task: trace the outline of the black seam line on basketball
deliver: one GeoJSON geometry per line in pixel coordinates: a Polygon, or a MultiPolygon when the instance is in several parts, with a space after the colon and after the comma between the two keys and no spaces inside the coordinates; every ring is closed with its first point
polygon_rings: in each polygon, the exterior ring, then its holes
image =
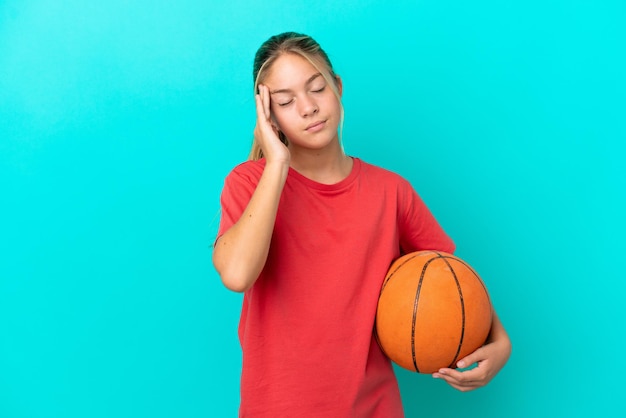
{"type": "MultiPolygon", "coordinates": [[[[455,258],[455,260],[459,262],[468,268],[476,277],[483,288],[487,296],[488,300],[490,300],[489,294],[487,289],[486,286],[481,278],[478,274],[471,266],[461,259],[455,258]]],[[[449,257],[447,258],[451,258],[453,257],[449,257]]]]}
{"type": "Polygon", "coordinates": [[[382,292],[387,284],[390,280],[393,275],[405,264],[414,258],[418,256],[417,255],[413,255],[405,260],[399,265],[390,273],[388,275],[383,284],[381,288],[380,294],[382,294],[382,292]]]}
{"type": "Polygon", "coordinates": [[[453,368],[456,361],[461,350],[464,338],[465,325],[466,319],[464,301],[462,290],[457,276],[451,264],[448,262],[447,257],[441,257],[447,265],[448,265],[456,283],[459,294],[462,315],[461,333],[456,353],[452,361],[448,367],[453,368]]]}
{"type": "MultiPolygon", "coordinates": [[[[453,259],[458,262],[462,264],[471,271],[478,280],[481,285],[486,296],[491,306],[491,301],[489,293],[486,286],[484,282],[480,276],[475,270],[475,269],[463,260],[454,256],[450,255],[444,255],[440,254],[442,258],[449,259],[453,259]]],[[[456,359],[450,364],[453,365],[456,359]]],[[[461,347],[461,344],[458,346],[461,347]]],[[[458,357],[458,352],[457,355],[458,357]]]]}
{"type": "Polygon", "coordinates": [[[411,340],[411,347],[413,364],[416,372],[420,373],[417,363],[415,348],[415,333],[416,323],[417,311],[421,289],[422,284],[424,279],[426,270],[431,262],[436,259],[441,258],[441,254],[435,252],[437,256],[430,259],[424,264],[418,283],[414,300],[414,306],[412,319],[411,340]]]}
{"type": "Polygon", "coordinates": [[[454,256],[448,256],[440,254],[442,259],[443,258],[448,259],[452,259],[462,264],[470,270],[475,276],[478,280],[478,281],[481,285],[486,295],[488,300],[491,301],[489,294],[489,293],[484,282],[480,276],[475,270],[474,268],[467,263],[461,259],[454,256]]]}
{"type": "MultiPolygon", "coordinates": [[[[381,296],[386,285],[394,274],[398,271],[398,269],[412,259],[416,257],[417,257],[417,255],[413,255],[405,260],[390,273],[388,275],[384,281],[379,294],[379,298],[381,296]]],[[[388,357],[389,357],[385,351],[380,341],[379,337],[377,333],[377,314],[375,319],[374,326],[374,331],[376,339],[382,352],[388,357]]]]}

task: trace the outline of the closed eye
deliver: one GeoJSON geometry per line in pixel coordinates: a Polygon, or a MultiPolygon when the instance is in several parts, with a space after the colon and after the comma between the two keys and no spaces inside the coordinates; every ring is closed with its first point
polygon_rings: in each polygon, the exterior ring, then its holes
{"type": "Polygon", "coordinates": [[[288,105],[292,103],[294,101],[292,100],[291,100],[287,102],[278,103],[277,102],[278,106],[283,107],[288,105]]]}

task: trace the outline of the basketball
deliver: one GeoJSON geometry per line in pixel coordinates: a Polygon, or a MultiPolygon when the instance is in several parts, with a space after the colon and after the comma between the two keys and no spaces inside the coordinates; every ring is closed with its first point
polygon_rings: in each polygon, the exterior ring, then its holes
{"type": "Polygon", "coordinates": [[[404,255],[393,262],[384,280],[379,298],[376,316],[375,335],[382,350],[393,362],[406,369],[420,373],[433,373],[443,367],[456,367],[456,362],[483,345],[491,329],[492,307],[486,287],[474,269],[461,259],[450,254],[434,251],[419,251],[404,255]]]}

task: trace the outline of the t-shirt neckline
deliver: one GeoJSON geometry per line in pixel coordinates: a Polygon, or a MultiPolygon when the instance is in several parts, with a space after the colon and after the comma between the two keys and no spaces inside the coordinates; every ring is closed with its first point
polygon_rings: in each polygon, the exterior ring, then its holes
{"type": "Polygon", "coordinates": [[[361,168],[361,162],[358,158],[352,157],[353,163],[352,168],[347,177],[336,183],[330,184],[320,183],[307,177],[290,167],[288,178],[291,178],[303,183],[310,188],[323,191],[335,191],[340,190],[350,185],[357,177],[361,168]]]}

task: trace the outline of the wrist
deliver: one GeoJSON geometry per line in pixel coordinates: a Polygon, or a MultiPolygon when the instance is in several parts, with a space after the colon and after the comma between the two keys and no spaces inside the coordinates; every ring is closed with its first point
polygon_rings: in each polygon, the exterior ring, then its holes
{"type": "Polygon", "coordinates": [[[264,171],[264,175],[266,173],[271,176],[278,176],[281,180],[286,180],[290,165],[289,164],[289,160],[284,160],[280,159],[274,160],[266,160],[264,171]]]}

